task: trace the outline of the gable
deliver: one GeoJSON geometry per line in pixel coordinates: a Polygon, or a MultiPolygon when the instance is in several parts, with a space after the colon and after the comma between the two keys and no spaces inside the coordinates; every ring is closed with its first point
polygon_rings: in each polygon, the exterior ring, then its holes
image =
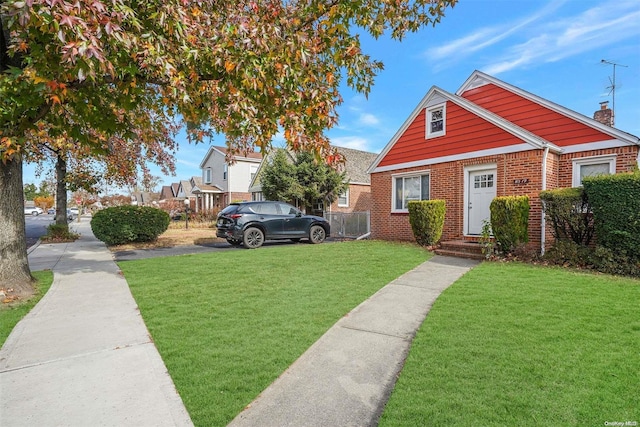
{"type": "Polygon", "coordinates": [[[426,139],[426,107],[421,109],[406,129],[397,139],[391,148],[382,159],[378,162],[377,167],[382,167],[404,163],[408,163],[454,157],[472,152],[496,149],[503,147],[511,147],[515,149],[524,143],[521,139],[483,118],[450,101],[446,101],[446,132],[444,136],[426,139]]]}
{"type": "Polygon", "coordinates": [[[510,122],[551,142],[560,147],[611,140],[611,136],[599,130],[589,126],[559,112],[535,102],[518,94],[497,86],[493,82],[466,91],[461,94],[462,97],[487,110],[502,117],[510,122]]]}

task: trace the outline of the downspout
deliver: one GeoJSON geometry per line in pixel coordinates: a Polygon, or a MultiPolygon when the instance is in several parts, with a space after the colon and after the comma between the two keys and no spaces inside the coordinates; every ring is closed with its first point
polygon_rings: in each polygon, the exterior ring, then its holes
{"type": "MultiPolygon", "coordinates": [[[[542,162],[542,181],[541,186],[543,191],[547,189],[547,159],[549,148],[545,143],[544,145],[544,150],[542,162]]],[[[541,255],[545,255],[546,220],[544,210],[544,203],[541,199],[542,208],[541,221],[541,255]]]]}

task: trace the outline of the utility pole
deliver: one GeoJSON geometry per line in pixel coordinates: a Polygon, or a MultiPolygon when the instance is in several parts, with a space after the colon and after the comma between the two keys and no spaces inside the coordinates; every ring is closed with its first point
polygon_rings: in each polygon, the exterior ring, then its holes
{"type": "Polygon", "coordinates": [[[613,66],[613,79],[610,78],[611,86],[608,87],[612,96],[612,116],[611,125],[614,126],[615,124],[615,100],[616,78],[616,66],[627,67],[629,66],[616,63],[602,59],[601,62],[602,63],[608,64],[613,66]]]}

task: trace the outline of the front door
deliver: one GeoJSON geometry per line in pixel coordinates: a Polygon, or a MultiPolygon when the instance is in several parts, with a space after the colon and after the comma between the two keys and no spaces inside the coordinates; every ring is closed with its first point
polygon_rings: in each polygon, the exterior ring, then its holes
{"type": "Polygon", "coordinates": [[[496,196],[496,169],[488,169],[484,170],[470,171],[468,177],[469,180],[468,185],[469,190],[467,211],[468,225],[467,235],[481,235],[484,221],[490,221],[490,204],[496,196]]]}

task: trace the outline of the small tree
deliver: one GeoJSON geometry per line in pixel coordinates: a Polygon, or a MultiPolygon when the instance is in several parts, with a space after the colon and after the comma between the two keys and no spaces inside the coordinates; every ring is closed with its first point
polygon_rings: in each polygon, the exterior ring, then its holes
{"type": "Polygon", "coordinates": [[[345,173],[340,173],[335,169],[324,162],[318,160],[310,153],[302,152],[297,154],[294,159],[286,150],[277,150],[273,156],[263,168],[260,177],[263,195],[268,199],[288,201],[290,202],[299,201],[309,213],[318,200],[322,200],[330,204],[337,199],[338,195],[345,191],[348,185],[345,173]]]}

